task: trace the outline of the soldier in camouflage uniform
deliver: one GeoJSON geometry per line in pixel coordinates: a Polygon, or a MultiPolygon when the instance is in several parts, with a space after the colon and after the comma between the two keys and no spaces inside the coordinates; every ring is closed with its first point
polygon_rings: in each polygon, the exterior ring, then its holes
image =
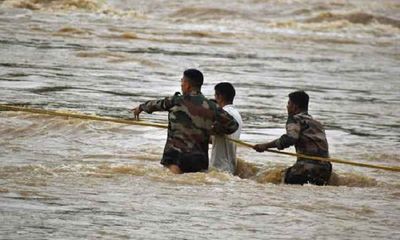
{"type": "MultiPolygon", "coordinates": [[[[286,133],[276,140],[263,144],[258,144],[253,147],[257,152],[262,152],[269,148],[277,148],[281,150],[290,146],[294,145],[298,154],[322,157],[329,157],[328,145],[324,129],[321,123],[311,117],[308,113],[308,108],[309,96],[303,91],[297,91],[289,94],[289,99],[287,107],[288,115],[288,119],[286,125],[286,133]]],[[[319,185],[326,185],[329,179],[332,171],[332,166],[330,162],[314,160],[302,158],[298,158],[296,163],[285,171],[284,182],[288,184],[303,184],[307,183],[319,185]]]]}
{"type": "Polygon", "coordinates": [[[165,146],[161,164],[168,168],[174,173],[196,172],[208,170],[208,145],[211,134],[231,134],[237,130],[238,124],[234,118],[213,102],[204,97],[200,90],[203,83],[203,76],[201,72],[195,69],[189,69],[184,72],[181,81],[181,85],[182,95],[176,92],[174,96],[164,98],[160,100],[148,101],[133,109],[136,120],[142,111],[149,113],[156,111],[169,111],[168,120],[169,118],[167,142],[165,146]]]}

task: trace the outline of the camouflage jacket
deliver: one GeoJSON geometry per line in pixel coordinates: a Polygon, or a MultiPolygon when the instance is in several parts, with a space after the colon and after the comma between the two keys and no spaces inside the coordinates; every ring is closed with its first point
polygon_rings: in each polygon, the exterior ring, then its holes
{"type": "MultiPolygon", "coordinates": [[[[293,116],[289,116],[286,124],[286,133],[279,138],[274,141],[278,149],[283,149],[288,147],[294,145],[297,153],[302,154],[314,156],[325,157],[329,157],[328,144],[325,133],[325,131],[321,123],[313,119],[307,112],[303,112],[293,116]]],[[[313,163],[317,162],[322,163],[319,161],[312,161],[309,163],[313,163]]],[[[298,159],[298,162],[305,160],[303,159],[298,159]]]]}
{"type": "Polygon", "coordinates": [[[235,119],[222,109],[218,107],[215,103],[209,100],[199,92],[193,92],[187,95],[182,95],[177,92],[174,96],[165,98],[160,100],[148,101],[140,105],[140,109],[148,113],[156,111],[169,111],[168,120],[168,134],[163,156],[161,163],[167,166],[168,162],[163,161],[167,158],[171,158],[172,152],[183,154],[193,154],[202,155],[208,166],[208,149],[209,139],[211,134],[230,134],[234,132],[238,129],[238,124],[235,119]]]}

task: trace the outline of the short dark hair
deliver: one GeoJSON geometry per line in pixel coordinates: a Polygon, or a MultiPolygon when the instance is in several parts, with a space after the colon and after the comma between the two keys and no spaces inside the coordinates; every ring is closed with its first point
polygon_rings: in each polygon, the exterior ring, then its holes
{"type": "Polygon", "coordinates": [[[220,95],[228,102],[232,104],[236,93],[234,88],[232,84],[228,82],[222,82],[220,83],[219,83],[214,87],[216,94],[220,95]]]}
{"type": "Polygon", "coordinates": [[[200,89],[203,83],[203,75],[199,70],[195,69],[186,69],[183,74],[186,78],[191,86],[196,88],[200,89]]]}
{"type": "Polygon", "coordinates": [[[290,92],[289,97],[290,101],[297,106],[302,110],[304,110],[308,111],[309,97],[309,95],[304,91],[296,91],[291,93],[290,92]]]}

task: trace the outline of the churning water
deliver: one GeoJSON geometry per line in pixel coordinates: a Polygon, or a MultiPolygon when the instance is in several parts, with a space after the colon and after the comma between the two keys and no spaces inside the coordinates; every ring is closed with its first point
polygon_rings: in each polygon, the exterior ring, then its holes
{"type": "MultiPolygon", "coordinates": [[[[146,100],[162,98],[180,90],[180,80],[183,70],[194,67],[203,71],[205,78],[203,94],[213,97],[213,86],[220,81],[232,81],[237,91],[235,102],[244,120],[242,140],[253,143],[268,142],[283,133],[286,117],[287,94],[298,89],[305,89],[311,97],[310,113],[326,125],[331,156],[359,162],[392,166],[400,165],[400,67],[400,3],[395,0],[370,1],[354,0],[244,0],[237,1],[118,0],[2,0],[0,4],[0,103],[56,110],[66,110],[122,118],[131,118],[130,109],[146,100]]],[[[172,175],[159,164],[166,136],[165,129],[71,119],[34,114],[2,111],[0,115],[0,239],[313,239],[398,239],[400,235],[400,173],[334,164],[334,175],[329,187],[280,185],[281,170],[294,163],[294,158],[239,147],[239,177],[217,172],[172,175]]],[[[166,123],[166,113],[142,116],[148,121],[166,123]]]]}

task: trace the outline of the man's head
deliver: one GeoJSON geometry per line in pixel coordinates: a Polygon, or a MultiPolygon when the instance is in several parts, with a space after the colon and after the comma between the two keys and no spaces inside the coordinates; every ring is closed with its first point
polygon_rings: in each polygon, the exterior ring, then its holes
{"type": "Polygon", "coordinates": [[[219,83],[214,87],[215,91],[215,99],[220,106],[222,107],[228,104],[232,104],[235,96],[235,90],[232,84],[228,82],[222,82],[220,83],[219,83]]]}
{"type": "Polygon", "coordinates": [[[287,110],[289,115],[293,115],[297,114],[301,112],[308,111],[308,108],[309,98],[308,94],[303,91],[296,91],[289,94],[289,99],[287,107],[287,110]]]}
{"type": "Polygon", "coordinates": [[[183,94],[187,94],[193,91],[197,91],[200,92],[202,84],[203,84],[203,75],[199,70],[195,69],[188,69],[183,72],[183,77],[181,80],[181,84],[182,92],[183,94]]]}

